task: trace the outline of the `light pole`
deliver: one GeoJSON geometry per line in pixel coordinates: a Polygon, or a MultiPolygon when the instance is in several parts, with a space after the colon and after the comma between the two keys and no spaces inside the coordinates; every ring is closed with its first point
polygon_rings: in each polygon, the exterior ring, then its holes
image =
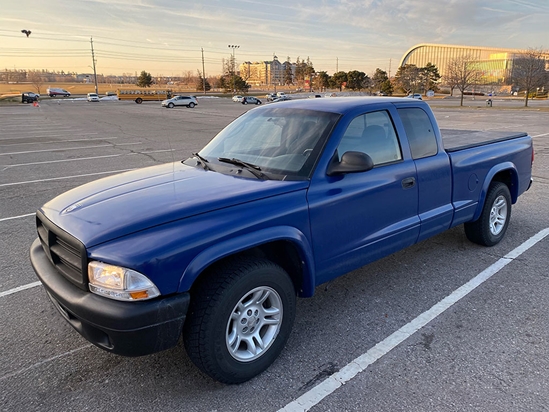
{"type": "Polygon", "coordinates": [[[232,49],[232,76],[231,78],[232,90],[234,94],[234,90],[235,72],[235,49],[239,48],[241,46],[237,45],[228,45],[228,48],[232,49]]]}

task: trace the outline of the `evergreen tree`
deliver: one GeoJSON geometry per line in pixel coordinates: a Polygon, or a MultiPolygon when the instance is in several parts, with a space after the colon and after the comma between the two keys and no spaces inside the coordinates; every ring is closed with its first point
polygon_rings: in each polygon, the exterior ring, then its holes
{"type": "Polygon", "coordinates": [[[196,91],[207,91],[211,90],[211,86],[207,79],[203,79],[203,77],[201,76],[199,76],[197,81],[196,84],[196,91]]]}
{"type": "Polygon", "coordinates": [[[360,71],[355,70],[353,71],[349,71],[347,74],[347,81],[346,88],[347,88],[351,90],[360,90],[365,87],[364,86],[365,80],[368,79],[368,78],[365,73],[360,71]]]}
{"type": "Polygon", "coordinates": [[[416,65],[412,64],[406,64],[406,65],[399,67],[395,76],[395,82],[398,88],[399,88],[407,94],[413,93],[421,89],[421,82],[422,78],[420,74],[420,69],[416,65]]]}
{"type": "Polygon", "coordinates": [[[434,91],[438,90],[437,86],[437,82],[439,81],[441,77],[436,66],[429,62],[426,66],[420,69],[420,75],[421,81],[423,85],[423,91],[424,93],[430,90],[434,91]]]}
{"type": "Polygon", "coordinates": [[[341,71],[334,73],[331,78],[330,86],[334,88],[338,88],[341,92],[343,87],[346,84],[347,80],[347,73],[342,71],[341,71]]]}
{"type": "Polygon", "coordinates": [[[293,78],[292,65],[290,61],[290,57],[288,55],[286,62],[284,62],[284,81],[285,85],[288,85],[293,84],[293,78]]]}
{"type": "Polygon", "coordinates": [[[330,76],[324,71],[320,71],[315,78],[314,85],[315,83],[315,88],[319,90],[319,91],[323,91],[330,86],[330,76]]]}
{"type": "Polygon", "coordinates": [[[142,71],[137,80],[136,84],[140,87],[150,87],[153,83],[152,77],[151,74],[146,72],[147,71],[142,71]]]}

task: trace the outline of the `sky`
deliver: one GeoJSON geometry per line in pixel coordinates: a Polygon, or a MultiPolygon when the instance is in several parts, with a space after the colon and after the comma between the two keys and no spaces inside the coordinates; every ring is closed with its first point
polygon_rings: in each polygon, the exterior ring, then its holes
{"type": "Polygon", "coordinates": [[[0,0],[0,69],[44,69],[86,73],[92,73],[91,38],[93,44],[97,74],[134,74],[144,70],[155,76],[181,76],[190,71],[202,70],[202,52],[206,76],[220,75],[222,71],[222,61],[233,54],[237,63],[270,60],[276,55],[280,61],[310,58],[315,70],[329,72],[359,70],[371,75],[378,67],[394,75],[405,52],[417,44],[427,43],[524,49],[531,48],[549,49],[549,0],[276,0],[194,0],[0,0]],[[22,31],[31,30],[28,38],[22,31]]]}

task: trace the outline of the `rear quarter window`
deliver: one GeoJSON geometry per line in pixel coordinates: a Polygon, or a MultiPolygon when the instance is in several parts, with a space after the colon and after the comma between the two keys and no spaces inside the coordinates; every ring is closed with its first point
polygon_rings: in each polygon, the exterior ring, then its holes
{"type": "Polygon", "coordinates": [[[438,148],[433,126],[426,112],[420,108],[400,108],[398,111],[404,127],[410,146],[413,159],[418,159],[436,155],[438,152],[438,148]]]}

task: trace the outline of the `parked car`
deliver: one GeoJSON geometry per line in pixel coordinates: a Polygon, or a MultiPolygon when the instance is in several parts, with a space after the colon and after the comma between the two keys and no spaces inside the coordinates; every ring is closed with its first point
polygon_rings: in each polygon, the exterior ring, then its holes
{"type": "Polygon", "coordinates": [[[236,95],[232,97],[232,101],[235,102],[242,102],[243,96],[239,95],[236,95]]]}
{"type": "Polygon", "coordinates": [[[282,101],[291,100],[291,98],[290,97],[286,95],[281,95],[283,96],[277,97],[270,102],[278,102],[282,101]]]}
{"type": "Polygon", "coordinates": [[[258,105],[262,104],[261,100],[253,96],[247,96],[242,98],[242,103],[245,104],[254,104],[258,105]]]}
{"type": "Polygon", "coordinates": [[[193,108],[199,104],[195,96],[184,96],[178,95],[168,99],[162,101],[161,106],[163,107],[172,108],[176,106],[185,106],[189,108],[193,108]]]}
{"type": "Polygon", "coordinates": [[[22,94],[22,103],[32,103],[38,101],[38,99],[40,96],[39,94],[32,92],[25,92],[23,93],[22,94]]]}
{"type": "Polygon", "coordinates": [[[72,94],[70,92],[64,89],[58,88],[48,88],[46,91],[49,96],[52,97],[59,96],[68,97],[72,94]]]}
{"type": "Polygon", "coordinates": [[[277,97],[276,93],[270,93],[266,95],[266,97],[267,101],[271,101],[275,99],[276,97],[277,99],[277,97]]]}
{"type": "Polygon", "coordinates": [[[414,93],[416,94],[411,94],[407,96],[407,98],[411,98],[419,100],[422,100],[422,95],[418,93],[414,93]]]}
{"type": "Polygon", "coordinates": [[[94,93],[88,93],[87,96],[87,101],[90,102],[99,102],[100,100],[98,94],[94,93]]]}

